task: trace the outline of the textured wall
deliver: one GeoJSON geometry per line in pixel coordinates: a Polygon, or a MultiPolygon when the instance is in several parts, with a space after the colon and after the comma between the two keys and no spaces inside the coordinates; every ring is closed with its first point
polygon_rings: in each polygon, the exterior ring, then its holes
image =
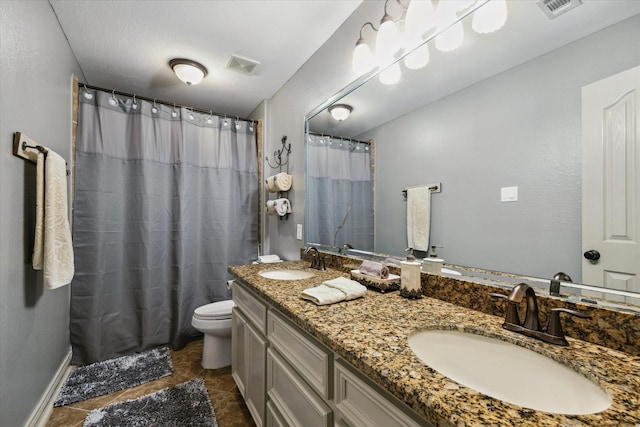
{"type": "Polygon", "coordinates": [[[35,165],[13,156],[11,151],[13,132],[20,131],[51,148],[68,160],[70,155],[71,127],[71,78],[73,73],[79,74],[78,66],[48,2],[44,1],[0,1],[0,137],[1,143],[0,158],[0,426],[21,426],[27,421],[70,350],[68,329],[69,313],[69,286],[51,290],[43,289],[42,275],[33,271],[30,264],[32,247],[35,200],[35,165]]]}
{"type": "Polygon", "coordinates": [[[400,255],[406,247],[406,204],[399,193],[405,186],[442,182],[442,193],[432,195],[431,243],[443,247],[437,252],[446,262],[549,278],[559,271],[567,272],[576,282],[581,279],[581,87],[640,64],[640,16],[636,16],[571,44],[467,88],[362,135],[360,139],[375,138],[377,142],[377,158],[386,160],[376,168],[376,251],[400,255]],[[500,187],[518,186],[519,202],[500,203],[500,187]]]}

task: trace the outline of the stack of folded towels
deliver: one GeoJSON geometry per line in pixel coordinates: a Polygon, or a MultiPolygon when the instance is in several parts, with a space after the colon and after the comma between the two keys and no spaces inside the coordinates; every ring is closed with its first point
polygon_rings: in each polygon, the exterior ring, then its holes
{"type": "Polygon", "coordinates": [[[388,267],[380,263],[372,261],[364,260],[359,268],[359,272],[364,275],[370,276],[382,279],[387,279],[389,276],[389,271],[388,267]]]}
{"type": "Polygon", "coordinates": [[[355,281],[343,277],[339,277],[331,280],[324,281],[321,285],[302,291],[302,298],[313,302],[318,305],[324,305],[336,303],[336,302],[352,300],[364,296],[366,292],[367,288],[355,281]]]}

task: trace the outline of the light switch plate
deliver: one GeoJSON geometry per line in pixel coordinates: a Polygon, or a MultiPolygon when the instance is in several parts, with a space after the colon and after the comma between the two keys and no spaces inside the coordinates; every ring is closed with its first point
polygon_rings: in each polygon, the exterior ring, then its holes
{"type": "Polygon", "coordinates": [[[302,240],[303,236],[303,225],[301,224],[297,224],[296,231],[296,236],[297,240],[302,240]]]}
{"type": "Polygon", "coordinates": [[[518,188],[517,186],[514,186],[510,187],[502,187],[501,190],[501,202],[511,202],[518,201],[518,188]]]}

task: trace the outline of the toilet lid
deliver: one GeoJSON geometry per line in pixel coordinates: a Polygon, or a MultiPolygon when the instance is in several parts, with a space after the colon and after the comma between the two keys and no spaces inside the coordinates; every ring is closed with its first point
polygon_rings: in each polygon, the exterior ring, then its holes
{"type": "Polygon", "coordinates": [[[194,312],[195,317],[202,319],[208,319],[212,320],[219,319],[227,319],[231,318],[231,313],[232,309],[236,304],[231,300],[225,300],[221,301],[212,303],[196,308],[194,312]]]}

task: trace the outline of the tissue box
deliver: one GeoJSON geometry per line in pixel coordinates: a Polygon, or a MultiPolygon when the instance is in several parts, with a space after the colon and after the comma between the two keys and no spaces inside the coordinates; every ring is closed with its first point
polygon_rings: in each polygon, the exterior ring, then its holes
{"type": "Polygon", "coordinates": [[[367,275],[360,273],[359,269],[351,270],[351,279],[356,281],[363,285],[377,290],[381,292],[394,291],[400,289],[400,276],[392,274],[389,274],[389,277],[387,279],[383,279],[372,276],[367,275]]]}

